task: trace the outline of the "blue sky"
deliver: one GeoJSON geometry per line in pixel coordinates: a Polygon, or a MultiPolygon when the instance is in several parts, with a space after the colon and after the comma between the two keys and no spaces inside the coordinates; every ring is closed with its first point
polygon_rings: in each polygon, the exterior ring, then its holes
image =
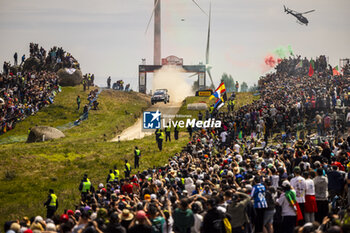
{"type": "MultiPolygon", "coordinates": [[[[153,6],[153,0],[69,0],[52,1],[46,0],[0,0],[0,60],[13,61],[13,54],[16,50],[20,56],[24,53],[28,54],[29,42],[37,42],[46,49],[54,45],[61,46],[72,54],[80,61],[83,72],[95,73],[98,84],[105,85],[105,79],[110,75],[114,81],[122,78],[131,83],[135,90],[137,86],[138,66],[144,57],[150,65],[153,60],[153,21],[147,33],[145,31],[153,6]]],[[[251,85],[267,70],[263,68],[264,58],[267,54],[272,53],[277,47],[291,45],[295,53],[312,58],[324,53],[329,57],[331,65],[337,65],[340,58],[350,57],[350,15],[350,0],[212,0],[212,16],[210,54],[210,63],[215,82],[218,83],[223,72],[229,73],[240,82],[245,81],[251,85]],[[283,5],[302,12],[313,9],[317,11],[306,15],[310,22],[308,27],[297,24],[295,18],[283,12],[283,5]]],[[[184,58],[184,64],[197,64],[205,59],[206,38],[208,18],[194,4],[191,0],[162,0],[162,57],[173,55],[184,58]]],[[[209,8],[209,0],[196,0],[206,12],[209,8]]]]}

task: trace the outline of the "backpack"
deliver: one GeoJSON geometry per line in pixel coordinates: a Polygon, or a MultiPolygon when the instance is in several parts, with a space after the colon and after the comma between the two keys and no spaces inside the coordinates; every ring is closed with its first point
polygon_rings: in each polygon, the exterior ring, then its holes
{"type": "Polygon", "coordinates": [[[221,219],[214,220],[213,224],[213,228],[214,228],[216,233],[232,233],[232,229],[231,224],[227,217],[225,217],[221,219]]]}
{"type": "Polygon", "coordinates": [[[213,229],[215,229],[215,232],[218,233],[225,233],[225,228],[224,224],[223,219],[217,219],[213,221],[213,229]]]}

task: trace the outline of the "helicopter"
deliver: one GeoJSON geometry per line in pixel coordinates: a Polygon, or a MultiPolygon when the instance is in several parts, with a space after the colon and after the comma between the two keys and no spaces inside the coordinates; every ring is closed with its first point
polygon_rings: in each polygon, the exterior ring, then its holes
{"type": "Polygon", "coordinates": [[[285,7],[284,5],[284,11],[288,13],[286,14],[291,14],[295,17],[296,17],[298,21],[296,21],[302,25],[303,24],[305,24],[307,26],[309,21],[308,20],[307,18],[302,15],[305,14],[310,13],[315,11],[316,10],[311,10],[306,12],[300,13],[285,7]]]}

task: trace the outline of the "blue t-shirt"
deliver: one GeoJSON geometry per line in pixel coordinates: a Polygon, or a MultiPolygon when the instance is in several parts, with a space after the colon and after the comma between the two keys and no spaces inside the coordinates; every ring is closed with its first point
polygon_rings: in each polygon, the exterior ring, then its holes
{"type": "Polygon", "coordinates": [[[268,207],[265,196],[265,186],[259,183],[259,184],[254,185],[251,193],[251,197],[253,197],[254,201],[254,208],[266,208],[268,207]]]}

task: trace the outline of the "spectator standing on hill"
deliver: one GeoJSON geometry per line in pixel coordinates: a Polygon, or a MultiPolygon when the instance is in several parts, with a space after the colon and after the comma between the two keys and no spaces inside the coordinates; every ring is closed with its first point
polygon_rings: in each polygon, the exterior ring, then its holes
{"type": "Polygon", "coordinates": [[[55,194],[53,189],[50,189],[49,192],[48,198],[46,202],[45,201],[44,206],[46,206],[47,210],[47,218],[52,218],[58,207],[58,200],[56,195],[55,194]]]}
{"type": "Polygon", "coordinates": [[[87,82],[86,78],[83,78],[82,85],[83,83],[83,87],[84,93],[86,91],[87,83],[87,82]]]}
{"type": "Polygon", "coordinates": [[[76,100],[77,104],[77,110],[81,109],[80,108],[81,100],[79,95],[78,95],[76,100]]]}
{"type": "Polygon", "coordinates": [[[88,117],[89,108],[87,104],[84,106],[83,113],[83,120],[87,119],[88,117]]]}
{"type": "Polygon", "coordinates": [[[19,65],[22,65],[25,61],[25,55],[24,53],[21,59],[21,64],[19,65]]]}
{"type": "Polygon", "coordinates": [[[130,223],[129,228],[129,233],[141,233],[139,232],[146,233],[152,233],[152,224],[148,218],[146,214],[143,210],[139,210],[136,214],[136,215],[132,222],[130,223]]]}
{"type": "Polygon", "coordinates": [[[256,212],[255,227],[255,231],[258,232],[263,232],[263,228],[264,212],[268,206],[265,197],[265,191],[266,191],[265,187],[260,181],[260,177],[256,176],[254,180],[255,184],[252,189],[251,196],[253,198],[254,202],[254,207],[256,212]]]}
{"type": "Polygon", "coordinates": [[[282,228],[284,233],[292,233],[294,232],[294,228],[296,224],[297,219],[297,215],[296,211],[295,206],[292,205],[287,197],[287,194],[292,194],[295,198],[295,191],[292,189],[290,184],[288,180],[284,180],[282,184],[283,192],[282,192],[277,200],[278,205],[281,206],[282,224],[282,228]]]}
{"type": "Polygon", "coordinates": [[[227,208],[227,212],[231,217],[231,221],[230,221],[232,229],[232,233],[244,233],[245,231],[244,227],[243,227],[248,221],[246,214],[246,210],[248,205],[250,202],[250,196],[244,193],[236,191],[233,195],[230,191],[226,191],[228,192],[225,192],[225,198],[228,205],[227,208]]]}
{"type": "Polygon", "coordinates": [[[117,212],[113,212],[110,217],[109,222],[106,229],[105,233],[127,233],[126,229],[122,226],[121,226],[119,217],[117,212]]]}
{"type": "Polygon", "coordinates": [[[331,167],[331,171],[327,173],[328,179],[328,189],[330,198],[332,198],[337,195],[339,196],[342,195],[343,190],[345,182],[345,180],[343,175],[339,170],[338,166],[334,165],[331,167]]]}
{"type": "Polygon", "coordinates": [[[111,85],[111,77],[109,76],[107,80],[107,88],[110,89],[111,85]]]}
{"type": "MultiPolygon", "coordinates": [[[[304,216],[305,202],[306,186],[305,177],[304,179],[301,175],[301,170],[299,166],[294,167],[294,171],[295,177],[291,179],[290,184],[292,186],[296,193],[296,200],[299,205],[303,216],[304,216]]],[[[303,224],[304,221],[299,221],[299,224],[303,224]]]]}
{"type": "Polygon", "coordinates": [[[221,224],[224,217],[223,213],[217,208],[218,204],[218,200],[214,197],[213,197],[207,201],[207,204],[208,210],[203,219],[202,230],[201,228],[201,233],[205,233],[218,232],[218,233],[225,232],[225,229],[223,224],[221,224]]]}
{"type": "Polygon", "coordinates": [[[18,56],[17,52],[15,52],[14,57],[14,65],[17,66],[18,62],[18,56]]]}
{"type": "Polygon", "coordinates": [[[186,198],[184,198],[180,200],[180,202],[179,207],[175,209],[173,216],[174,220],[174,232],[177,233],[186,233],[190,232],[191,227],[194,225],[194,218],[192,210],[189,208],[188,207],[188,201],[190,201],[186,198]]]}
{"type": "Polygon", "coordinates": [[[317,211],[315,215],[315,220],[319,222],[322,222],[323,218],[327,216],[328,214],[328,186],[328,178],[324,175],[324,171],[322,168],[318,168],[317,171],[317,176],[312,180],[314,180],[315,190],[315,196],[317,207],[317,211]]]}

